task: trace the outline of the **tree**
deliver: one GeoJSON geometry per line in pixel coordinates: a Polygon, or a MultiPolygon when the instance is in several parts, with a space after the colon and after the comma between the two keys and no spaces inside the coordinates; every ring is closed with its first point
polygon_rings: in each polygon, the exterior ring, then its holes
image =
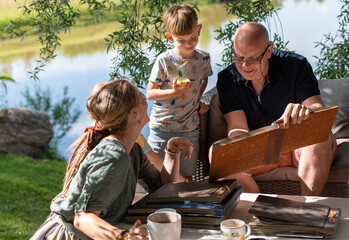
{"type": "Polygon", "coordinates": [[[7,85],[5,85],[9,82],[13,82],[14,84],[14,81],[11,77],[7,76],[3,75],[5,76],[0,76],[0,85],[4,90],[5,93],[7,93],[7,85]]]}
{"type": "MultiPolygon", "coordinates": [[[[69,0],[33,0],[28,4],[23,6],[22,18],[11,20],[6,28],[6,32],[10,34],[10,37],[21,37],[23,38],[28,35],[36,34],[41,45],[39,58],[36,66],[30,73],[31,78],[38,80],[37,74],[42,71],[46,64],[56,57],[56,50],[61,44],[60,34],[68,32],[75,24],[80,15],[78,7],[73,7],[69,0]]],[[[88,7],[94,15],[97,21],[104,10],[109,6],[109,10],[112,9],[113,2],[106,0],[99,1],[97,0],[80,0],[80,4],[88,4],[88,7]]]]}
{"type": "MultiPolygon", "coordinates": [[[[29,34],[36,34],[42,46],[40,50],[40,55],[35,68],[30,72],[31,78],[38,80],[37,74],[56,56],[56,49],[62,44],[59,35],[68,31],[75,25],[80,16],[80,9],[83,5],[87,5],[95,21],[101,21],[108,12],[114,12],[117,16],[117,20],[123,27],[109,34],[106,38],[106,51],[116,51],[117,55],[113,60],[113,69],[109,76],[112,78],[118,78],[124,75],[128,76],[141,88],[149,77],[152,65],[157,55],[169,47],[169,43],[164,37],[165,30],[162,18],[164,11],[169,7],[176,4],[180,4],[184,1],[178,0],[124,0],[120,1],[106,0],[77,0],[78,4],[73,6],[69,0],[34,0],[22,8],[24,18],[13,20],[7,27],[7,31],[13,37],[23,37],[29,34]]],[[[248,21],[256,21],[261,22],[266,21],[269,25],[269,20],[276,12],[270,0],[261,1],[249,0],[235,0],[233,1],[226,1],[227,14],[231,14],[237,16],[240,20],[233,22],[229,22],[225,28],[217,30],[219,34],[217,39],[225,44],[226,47],[222,55],[222,60],[226,65],[229,61],[229,57],[231,54],[230,43],[232,36],[239,24],[248,21]]],[[[280,35],[274,34],[274,43],[281,48],[287,46],[282,41],[280,35]]],[[[197,6],[193,3],[193,7],[198,10],[197,6]]]]}
{"type": "Polygon", "coordinates": [[[182,3],[182,0],[126,0],[122,1],[102,0],[79,0],[78,5],[74,6],[69,0],[34,0],[23,7],[23,18],[12,20],[5,30],[13,37],[24,37],[30,34],[36,34],[41,44],[40,55],[36,66],[30,73],[31,78],[38,80],[37,74],[44,69],[45,65],[56,57],[56,49],[61,45],[60,34],[68,32],[76,23],[80,16],[80,9],[83,5],[87,5],[93,17],[94,21],[101,22],[107,12],[119,13],[117,21],[121,23],[123,27],[112,33],[106,38],[107,44],[107,51],[114,50],[118,51],[118,56],[113,60],[114,64],[114,69],[110,75],[112,79],[126,74],[131,77],[138,86],[141,86],[149,74],[151,61],[149,57],[150,52],[155,51],[154,55],[166,49],[168,43],[164,41],[163,32],[164,30],[162,18],[162,14],[169,6],[182,3]]]}
{"type": "Polygon", "coordinates": [[[56,103],[53,102],[50,90],[46,89],[44,92],[38,85],[34,90],[33,95],[27,86],[25,90],[22,94],[25,100],[25,103],[20,105],[28,108],[35,109],[40,111],[44,111],[48,113],[50,117],[50,121],[54,131],[54,138],[50,142],[48,150],[45,154],[47,158],[52,159],[65,159],[59,153],[58,148],[58,144],[61,139],[68,133],[72,126],[78,119],[81,113],[81,111],[76,107],[73,108],[75,102],[75,98],[68,97],[68,88],[66,85],[63,89],[63,99],[58,99],[56,103]]]}
{"type": "Polygon", "coordinates": [[[113,60],[114,68],[111,74],[110,73],[111,78],[119,78],[125,74],[131,77],[138,86],[141,87],[147,82],[155,57],[151,58],[151,55],[155,56],[169,48],[169,43],[164,37],[165,28],[163,22],[162,16],[164,11],[171,6],[175,4],[179,4],[183,1],[173,0],[160,1],[158,0],[136,0],[134,1],[126,1],[121,3],[122,18],[118,21],[122,24],[122,28],[110,34],[106,40],[107,42],[107,52],[111,49],[116,50],[118,54],[113,60]]]}
{"type": "MultiPolygon", "coordinates": [[[[278,9],[275,9],[273,5],[270,0],[260,1],[256,1],[237,0],[233,1],[226,1],[226,12],[237,17],[237,20],[231,21],[223,28],[216,30],[219,35],[216,39],[225,46],[224,50],[222,54],[222,61],[224,66],[226,66],[232,62],[233,48],[231,41],[233,39],[233,35],[241,24],[252,21],[261,23],[265,21],[268,28],[270,34],[272,33],[271,26],[271,19],[275,16],[278,20],[277,13],[278,9]]],[[[275,48],[280,49],[288,50],[287,47],[288,41],[285,43],[279,33],[274,33],[272,41],[274,44],[275,48]]],[[[282,26],[280,21],[275,21],[275,27],[276,29],[280,28],[282,31],[282,26]]]]}
{"type": "Polygon", "coordinates": [[[342,4],[341,11],[337,17],[339,21],[339,26],[336,34],[333,36],[329,33],[324,35],[325,39],[319,42],[317,42],[315,47],[320,47],[320,57],[314,56],[317,60],[315,72],[319,79],[329,79],[344,78],[349,77],[349,0],[339,0],[342,4]]]}

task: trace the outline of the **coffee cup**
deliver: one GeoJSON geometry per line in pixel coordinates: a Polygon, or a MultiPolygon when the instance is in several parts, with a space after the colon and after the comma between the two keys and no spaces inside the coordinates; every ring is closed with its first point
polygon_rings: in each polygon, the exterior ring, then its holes
{"type": "Polygon", "coordinates": [[[157,210],[156,209],[155,213],[164,212],[172,212],[176,213],[176,210],[172,208],[161,208],[157,210]]]}
{"type": "Polygon", "coordinates": [[[160,211],[162,212],[157,212],[149,215],[147,218],[147,225],[142,225],[142,227],[144,227],[148,230],[148,234],[150,235],[151,240],[180,240],[182,222],[181,215],[175,212],[165,211],[160,211]]]}
{"type": "Polygon", "coordinates": [[[250,235],[251,231],[250,226],[246,224],[243,220],[237,219],[229,219],[222,221],[220,225],[221,235],[221,240],[244,240],[250,235]]]}

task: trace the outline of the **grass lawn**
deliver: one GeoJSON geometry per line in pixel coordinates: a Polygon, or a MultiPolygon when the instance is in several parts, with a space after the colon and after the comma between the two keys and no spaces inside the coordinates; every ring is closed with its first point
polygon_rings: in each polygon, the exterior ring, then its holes
{"type": "Polygon", "coordinates": [[[1,218],[0,223],[0,239],[4,240],[11,239],[29,239],[40,225],[43,223],[50,211],[49,206],[52,199],[60,192],[65,171],[66,163],[61,161],[36,160],[28,157],[17,155],[1,153],[0,157],[0,214],[1,218]]]}

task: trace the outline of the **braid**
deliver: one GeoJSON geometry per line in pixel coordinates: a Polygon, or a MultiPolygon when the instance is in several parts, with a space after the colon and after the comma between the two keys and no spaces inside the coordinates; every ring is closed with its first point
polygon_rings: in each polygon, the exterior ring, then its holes
{"type": "Polygon", "coordinates": [[[53,201],[58,198],[65,198],[67,195],[70,184],[72,180],[80,166],[80,165],[88,153],[89,152],[86,147],[86,144],[87,134],[83,134],[75,143],[72,144],[76,146],[74,151],[68,163],[64,179],[63,180],[63,188],[61,192],[55,197],[53,201]]]}

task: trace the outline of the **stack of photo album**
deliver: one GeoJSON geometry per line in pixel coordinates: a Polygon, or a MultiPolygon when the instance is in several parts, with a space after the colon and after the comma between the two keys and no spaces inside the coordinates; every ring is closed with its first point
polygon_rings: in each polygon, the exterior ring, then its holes
{"type": "Polygon", "coordinates": [[[128,210],[126,218],[128,222],[133,223],[138,219],[145,223],[148,215],[162,208],[171,208],[176,210],[182,217],[182,226],[185,227],[202,228],[215,229],[219,228],[220,222],[229,216],[239,202],[242,191],[242,187],[236,185],[236,179],[211,182],[207,181],[187,182],[173,183],[165,184],[155,191],[149,194],[131,206],[128,210]]]}
{"type": "Polygon", "coordinates": [[[302,238],[321,239],[334,236],[341,217],[341,208],[332,208],[329,206],[311,203],[306,203],[282,198],[259,195],[248,212],[256,216],[249,224],[251,228],[251,233],[255,235],[272,236],[294,238],[302,238]]]}

